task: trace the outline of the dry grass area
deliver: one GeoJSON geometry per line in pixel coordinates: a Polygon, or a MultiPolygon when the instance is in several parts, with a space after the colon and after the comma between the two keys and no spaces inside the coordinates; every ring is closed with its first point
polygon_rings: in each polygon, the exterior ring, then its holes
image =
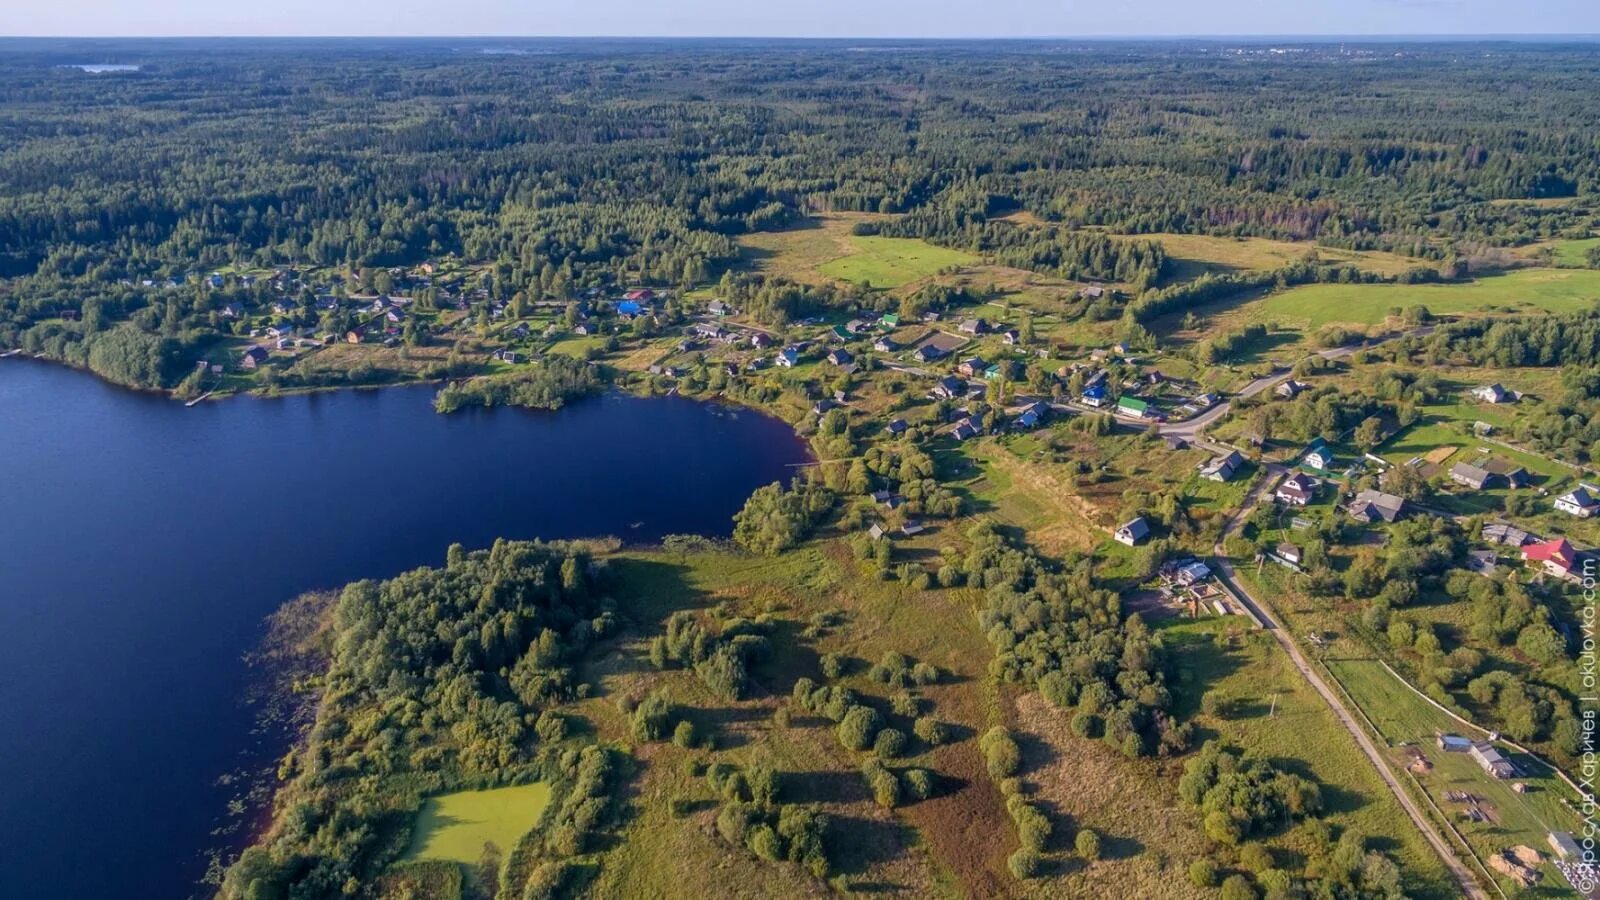
{"type": "Polygon", "coordinates": [[[1081,495],[1069,475],[1056,466],[1023,460],[995,444],[984,444],[975,453],[1007,482],[1007,494],[1014,504],[1026,502],[1026,507],[1002,506],[1000,512],[1010,523],[1027,529],[1030,541],[1046,553],[1059,555],[1069,550],[1088,551],[1103,542],[1115,525],[1114,514],[1090,502],[1081,495]]]}
{"type": "Polygon", "coordinates": [[[1209,893],[1191,885],[1186,874],[1188,864],[1206,853],[1207,841],[1200,829],[1198,812],[1183,808],[1174,790],[1182,765],[1172,761],[1126,760],[1100,742],[1074,737],[1068,726],[1069,717],[1035,692],[1017,698],[1016,725],[1024,752],[1024,779],[1037,788],[1037,797],[1054,818],[1055,831],[1051,847],[1067,847],[1079,828],[1093,828],[1102,836],[1103,858],[1087,864],[1078,856],[1055,861],[1055,869],[1028,893],[1036,897],[1089,896],[1113,887],[1117,895],[1133,897],[1200,897],[1209,893]]]}

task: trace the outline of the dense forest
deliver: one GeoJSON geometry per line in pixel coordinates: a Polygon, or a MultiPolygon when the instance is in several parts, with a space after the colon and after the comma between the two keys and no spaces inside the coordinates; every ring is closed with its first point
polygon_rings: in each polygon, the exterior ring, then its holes
{"type": "MultiPolygon", "coordinates": [[[[1503,202],[1591,196],[1600,178],[1589,56],[1579,49],[1434,44],[1402,47],[1314,45],[1283,54],[1206,44],[883,44],[874,54],[827,42],[525,42],[504,53],[443,41],[170,42],[90,47],[140,68],[98,75],[71,68],[87,51],[73,43],[15,42],[0,75],[0,344],[64,359],[126,384],[172,387],[224,328],[217,311],[255,288],[204,283],[209,271],[280,266],[355,272],[451,255],[494,267],[482,283],[490,297],[573,296],[587,288],[639,282],[672,286],[713,280],[739,260],[734,235],[784,227],[826,209],[907,214],[881,227],[1054,275],[1122,280],[1138,289],[1155,286],[1166,260],[1158,242],[1114,241],[1084,228],[1263,235],[1394,250],[1438,263],[1559,233],[1588,220],[1586,207],[1503,202]]],[[[791,315],[800,299],[790,288],[754,285],[765,307],[791,315]]]]}

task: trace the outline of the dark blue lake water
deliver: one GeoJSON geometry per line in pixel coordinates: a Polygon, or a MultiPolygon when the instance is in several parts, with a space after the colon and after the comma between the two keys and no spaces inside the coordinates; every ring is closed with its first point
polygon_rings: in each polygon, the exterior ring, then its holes
{"type": "Polygon", "coordinates": [[[0,762],[0,896],[11,898],[176,898],[194,893],[231,790],[217,785],[217,777],[285,749],[251,742],[252,711],[242,702],[252,675],[240,657],[261,639],[263,617],[302,592],[440,563],[450,542],[485,547],[497,537],[552,538],[610,535],[641,543],[672,533],[728,534],[732,515],[756,486],[790,477],[807,453],[786,424],[758,414],[676,398],[600,397],[551,413],[506,409],[437,415],[429,386],[269,399],[239,398],[187,408],[164,398],[116,389],[82,373],[31,361],[0,360],[0,762]]]}

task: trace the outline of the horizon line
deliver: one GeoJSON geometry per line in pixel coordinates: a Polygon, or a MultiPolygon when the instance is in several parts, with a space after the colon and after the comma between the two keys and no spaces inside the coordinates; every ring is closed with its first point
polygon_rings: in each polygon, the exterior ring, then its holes
{"type": "Polygon", "coordinates": [[[0,35],[0,42],[12,40],[335,40],[342,39],[437,40],[668,40],[739,41],[743,40],[798,41],[983,41],[1006,42],[1054,41],[1294,40],[1321,41],[1350,40],[1445,40],[1478,41],[1545,39],[1560,42],[1600,38],[1600,32],[1559,33],[1530,31],[1524,32],[1327,32],[1280,33],[1266,32],[1214,33],[1038,35],[1006,34],[982,35],[670,34],[541,34],[519,33],[406,34],[340,33],[310,34],[280,33],[247,34],[203,33],[96,34],[47,33],[0,35]]]}

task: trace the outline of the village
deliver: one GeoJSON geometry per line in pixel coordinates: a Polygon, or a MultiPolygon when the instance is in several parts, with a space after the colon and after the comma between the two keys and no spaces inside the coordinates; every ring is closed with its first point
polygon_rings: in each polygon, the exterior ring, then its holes
{"type": "MultiPolygon", "coordinates": [[[[1503,515],[1477,516],[1469,498],[1492,490],[1534,497],[1544,521],[1588,521],[1600,511],[1600,487],[1581,480],[1554,494],[1543,491],[1524,451],[1501,444],[1480,421],[1472,449],[1392,459],[1320,437],[1298,446],[1211,433],[1237,403],[1291,403],[1313,384],[1286,369],[1265,372],[1228,393],[1165,372],[1149,353],[1119,342],[1083,351],[1063,348],[1036,334],[1029,319],[997,322],[968,308],[933,309],[908,322],[897,312],[813,317],[779,328],[762,325],[715,295],[641,286],[584,292],[578,299],[498,299],[477,269],[454,262],[319,281],[286,268],[260,277],[211,275],[201,283],[220,293],[251,292],[256,301],[227,300],[216,311],[238,334],[235,353],[205,364],[207,375],[243,388],[256,373],[293,367],[314,353],[372,349],[393,354],[441,343],[482,358],[480,373],[513,373],[551,353],[568,353],[614,369],[621,384],[668,394],[692,385],[775,379],[800,388],[808,405],[797,427],[809,432],[831,415],[887,443],[957,448],[984,438],[1011,439],[1085,419],[1114,432],[1146,436],[1170,453],[1205,453],[1189,477],[1222,487],[1257,485],[1258,506],[1239,511],[1274,523],[1254,552],[1254,565],[1276,567],[1290,577],[1308,578],[1308,545],[1336,519],[1361,532],[1351,542],[1385,544],[1389,528],[1421,516],[1467,523],[1480,520],[1465,566],[1485,578],[1516,577],[1533,584],[1577,585],[1595,563],[1594,551],[1503,515]],[[1420,501],[1383,488],[1397,468],[1435,489],[1420,501]],[[888,406],[882,404],[884,381],[909,387],[888,406]]],[[[1155,616],[1237,618],[1250,629],[1272,629],[1270,615],[1197,547],[1163,550],[1154,572],[1129,587],[1130,608],[1155,616]]],[[[878,490],[861,520],[861,534],[887,561],[912,555],[943,527],[896,491],[878,490]]],[[[1575,855],[1571,830],[1551,829],[1546,853],[1521,843],[1484,856],[1484,864],[1522,885],[1539,884],[1544,862],[1562,872],[1575,855]]],[[[1470,758],[1488,779],[1513,780],[1520,772],[1490,737],[1472,740],[1440,731],[1436,751],[1470,758]]],[[[1105,530],[1111,544],[1137,550],[1168,538],[1159,521],[1138,513],[1105,530]]],[[[1450,786],[1434,798],[1466,823],[1493,824],[1498,813],[1478,792],[1450,786]]],[[[1516,403],[1519,396],[1496,382],[1472,389],[1462,401],[1490,407],[1516,403]]],[[[1405,744],[1412,773],[1424,776],[1435,764],[1415,744],[1405,744]]],[[[1305,637],[1313,650],[1324,645],[1320,631],[1305,637]]]]}

